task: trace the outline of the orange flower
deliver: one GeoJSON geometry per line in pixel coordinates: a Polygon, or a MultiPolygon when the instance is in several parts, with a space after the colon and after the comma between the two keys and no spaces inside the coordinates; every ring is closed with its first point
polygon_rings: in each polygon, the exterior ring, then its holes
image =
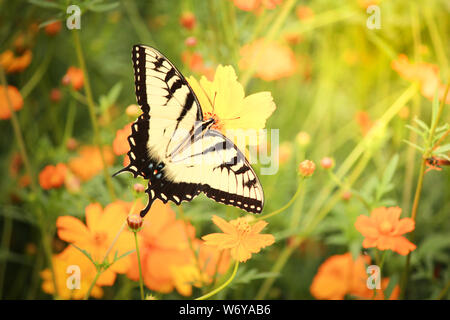
{"type": "Polygon", "coordinates": [[[214,214],[212,221],[225,233],[214,233],[202,237],[206,245],[217,246],[219,250],[226,249],[231,249],[231,256],[235,259],[241,262],[244,262],[251,258],[252,253],[258,253],[260,249],[275,243],[275,238],[270,234],[260,234],[261,231],[268,223],[264,221],[258,221],[253,226],[249,225],[247,218],[243,217],[228,222],[214,214]]]}
{"type": "Polygon", "coordinates": [[[365,238],[363,242],[363,247],[366,248],[376,247],[380,250],[392,250],[402,255],[406,255],[411,251],[415,250],[416,246],[404,237],[402,235],[415,229],[415,222],[410,218],[404,218],[400,219],[401,208],[397,207],[381,207],[373,210],[371,213],[370,217],[363,215],[358,217],[355,223],[355,227],[365,238]]]}
{"type": "Polygon", "coordinates": [[[73,66],[69,67],[66,73],[63,77],[62,81],[63,85],[67,85],[71,84],[74,90],[78,90],[82,88],[84,83],[84,77],[83,72],[80,68],[72,67],[73,66]]]}
{"type": "Polygon", "coordinates": [[[265,39],[258,39],[251,43],[243,46],[240,51],[241,59],[239,62],[239,67],[243,70],[249,69],[255,67],[255,76],[267,81],[276,80],[293,75],[296,71],[297,67],[295,56],[292,50],[289,46],[280,44],[274,41],[269,41],[265,39]]]}
{"type": "Polygon", "coordinates": [[[196,18],[194,14],[192,12],[186,11],[187,12],[183,12],[180,17],[180,24],[185,28],[189,30],[191,30],[195,27],[196,23],[196,18]]]}
{"type": "MultiPolygon", "coordinates": [[[[81,156],[74,158],[69,161],[68,165],[71,171],[75,174],[80,177],[82,181],[86,181],[90,179],[97,174],[103,169],[103,165],[101,157],[100,151],[97,147],[93,146],[83,146],[79,152],[81,156]]],[[[107,165],[111,165],[114,161],[114,155],[110,147],[104,146],[102,150],[105,161],[107,165]]]]}
{"type": "Polygon", "coordinates": [[[356,122],[357,122],[359,126],[361,131],[364,136],[369,132],[373,125],[373,123],[370,118],[369,114],[365,111],[358,111],[355,115],[356,122]]]}
{"type": "MultiPolygon", "coordinates": [[[[86,224],[72,216],[64,216],[58,217],[56,223],[58,235],[60,239],[73,244],[89,253],[95,262],[102,263],[105,255],[107,251],[125,222],[133,204],[118,200],[102,208],[101,204],[95,203],[89,204],[85,209],[86,224]]],[[[107,258],[109,262],[113,262],[116,252],[118,257],[124,254],[135,249],[133,234],[126,227],[120,234],[107,258]]],[[[98,281],[98,285],[112,285],[116,277],[116,273],[126,273],[129,268],[131,262],[130,255],[120,259],[101,274],[98,281]]],[[[137,213],[143,207],[140,203],[134,210],[133,213],[137,213]]]]}
{"type": "Polygon", "coordinates": [[[302,5],[298,5],[296,8],[296,14],[299,20],[306,20],[311,18],[314,16],[314,12],[310,7],[302,5]]]}
{"type": "Polygon", "coordinates": [[[235,6],[244,11],[256,11],[258,12],[265,8],[268,9],[275,9],[277,5],[281,4],[283,0],[233,0],[235,6]]]}
{"type": "Polygon", "coordinates": [[[43,189],[48,190],[54,188],[58,188],[63,185],[65,180],[67,169],[66,164],[60,163],[55,166],[51,165],[47,165],[39,174],[39,183],[43,189]]]}
{"type": "MultiPolygon", "coordinates": [[[[343,299],[347,294],[359,298],[370,299],[373,295],[373,289],[367,288],[367,280],[369,276],[366,272],[366,267],[370,262],[370,257],[366,256],[359,256],[355,261],[350,253],[339,255],[335,255],[330,257],[322,263],[317,272],[310,287],[310,292],[316,299],[337,300],[343,299]]],[[[377,290],[376,299],[384,299],[383,290],[387,288],[390,279],[386,278],[381,281],[381,290],[377,290]]],[[[389,299],[396,299],[399,293],[399,289],[397,285],[389,299]]]]}
{"type": "Polygon", "coordinates": [[[13,110],[17,111],[21,109],[23,105],[23,99],[20,93],[16,87],[10,85],[9,84],[6,91],[4,86],[0,85],[0,119],[8,119],[11,117],[11,113],[10,104],[11,104],[13,110]]]}
{"type": "MultiPolygon", "coordinates": [[[[83,299],[87,292],[96,274],[96,268],[86,256],[73,246],[69,246],[59,254],[53,255],[52,259],[56,285],[58,289],[58,294],[61,299],[83,299]],[[79,284],[78,286],[75,279],[79,279],[79,284]]],[[[40,272],[40,274],[43,281],[42,284],[42,290],[48,294],[52,294],[55,292],[54,285],[52,278],[52,272],[48,268],[40,272]]],[[[91,292],[91,297],[100,298],[103,296],[103,291],[101,287],[100,277],[91,292]]]]}
{"type": "MultiPolygon", "coordinates": [[[[408,58],[405,54],[400,54],[397,60],[392,61],[391,67],[398,72],[400,76],[410,81],[418,81],[422,95],[428,99],[433,100],[437,90],[439,99],[441,102],[444,98],[445,86],[441,81],[439,77],[439,69],[437,65],[423,62],[419,63],[410,63],[408,58]]],[[[445,103],[450,105],[450,95],[447,95],[445,103]]]]}
{"type": "MultiPolygon", "coordinates": [[[[193,239],[195,231],[194,227],[181,220],[177,220],[174,212],[168,204],[164,204],[159,201],[155,201],[152,206],[143,223],[141,231],[138,234],[139,247],[144,283],[149,289],[164,293],[169,293],[174,289],[175,282],[171,268],[191,264],[193,260],[193,254],[190,248],[188,238],[193,239]]],[[[136,281],[140,278],[136,253],[130,254],[131,260],[131,264],[127,272],[127,276],[131,279],[136,281]]]]}
{"type": "Polygon", "coordinates": [[[0,64],[6,71],[8,73],[22,72],[23,71],[28,67],[31,62],[32,58],[32,54],[30,50],[26,50],[21,56],[16,57],[12,51],[11,50],[7,50],[0,55],[0,64]]]}
{"type": "Polygon", "coordinates": [[[129,149],[129,144],[127,139],[128,137],[131,133],[131,123],[124,126],[123,129],[119,129],[116,133],[115,140],[114,138],[113,145],[113,150],[116,155],[122,155],[127,153],[129,149]]]}
{"type": "Polygon", "coordinates": [[[212,80],[214,77],[214,69],[205,65],[204,60],[201,54],[197,52],[192,53],[188,51],[186,51],[182,53],[182,61],[188,66],[190,70],[201,75],[204,75],[208,80],[212,80]]]}
{"type": "Polygon", "coordinates": [[[60,21],[55,21],[45,26],[45,33],[50,36],[54,36],[58,34],[60,31],[62,27],[62,22],[60,21]]]}

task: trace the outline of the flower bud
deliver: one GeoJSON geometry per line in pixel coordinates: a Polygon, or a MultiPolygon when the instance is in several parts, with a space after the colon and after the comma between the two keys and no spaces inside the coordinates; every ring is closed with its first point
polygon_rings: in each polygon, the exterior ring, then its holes
{"type": "Polygon", "coordinates": [[[146,189],[145,186],[139,183],[135,183],[137,184],[134,184],[133,188],[135,192],[139,193],[143,193],[145,190],[146,189]]]}
{"type": "Polygon", "coordinates": [[[61,99],[62,95],[60,90],[57,88],[53,88],[50,93],[50,100],[53,102],[58,103],[61,99]]]}
{"type": "Polygon", "coordinates": [[[191,36],[187,38],[186,37],[185,44],[188,47],[192,47],[196,46],[197,42],[197,41],[196,37],[192,36],[191,36]]]}
{"type": "Polygon", "coordinates": [[[126,114],[130,117],[134,118],[139,116],[141,112],[141,111],[140,107],[136,104],[130,104],[126,109],[126,114]]]}
{"type": "Polygon", "coordinates": [[[142,226],[143,222],[143,218],[138,214],[129,214],[127,218],[127,222],[128,226],[131,230],[131,231],[135,232],[139,231],[142,226]]]}
{"type": "Polygon", "coordinates": [[[351,192],[347,190],[348,191],[344,191],[341,196],[343,200],[347,201],[350,200],[350,199],[352,195],[352,193],[351,192]]]}
{"type": "Polygon", "coordinates": [[[188,12],[183,12],[180,18],[180,24],[187,29],[190,30],[194,28],[196,23],[196,19],[195,15],[191,12],[187,11],[188,12]]]}
{"type": "Polygon", "coordinates": [[[334,159],[329,157],[326,157],[322,158],[320,163],[323,169],[329,169],[334,167],[334,159]]]}
{"type": "Polygon", "coordinates": [[[306,177],[310,177],[314,172],[316,167],[313,161],[309,160],[305,160],[301,162],[298,168],[298,171],[301,176],[306,177]]]}
{"type": "Polygon", "coordinates": [[[307,146],[310,142],[310,135],[306,132],[302,131],[298,133],[296,137],[296,141],[299,145],[303,147],[307,146]]]}

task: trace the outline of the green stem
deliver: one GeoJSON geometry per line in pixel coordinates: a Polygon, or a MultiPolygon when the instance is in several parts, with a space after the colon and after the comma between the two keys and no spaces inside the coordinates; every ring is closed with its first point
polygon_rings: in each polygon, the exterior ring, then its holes
{"type": "Polygon", "coordinates": [[[139,248],[138,243],[137,235],[137,231],[133,231],[134,235],[136,248],[137,257],[138,261],[139,271],[139,280],[140,288],[141,300],[143,300],[145,299],[143,286],[143,279],[141,263],[139,248]]]}
{"type": "Polygon", "coordinates": [[[278,214],[282,212],[292,205],[292,204],[298,196],[299,196],[302,189],[302,184],[301,182],[304,181],[304,177],[303,180],[301,180],[298,186],[297,190],[293,197],[290,199],[288,203],[287,203],[282,207],[270,213],[266,214],[254,219],[252,222],[256,222],[257,221],[266,219],[278,214]]]}
{"type": "MultiPolygon", "coordinates": [[[[2,67],[0,67],[0,77],[1,82],[4,87],[8,107],[11,113],[11,120],[15,136],[18,142],[19,150],[27,172],[30,177],[30,184],[34,194],[33,199],[40,196],[40,190],[37,185],[32,167],[29,160],[19,122],[15,112],[13,109],[11,101],[7,92],[8,85],[4,71],[2,67]]],[[[53,284],[55,289],[54,298],[58,297],[58,287],[57,287],[55,274],[53,266],[52,255],[50,241],[46,233],[46,225],[40,202],[36,207],[37,218],[40,229],[41,240],[43,245],[44,253],[48,262],[52,277],[53,284]]]]}
{"type": "Polygon", "coordinates": [[[87,300],[89,297],[91,293],[91,292],[95,285],[99,277],[103,271],[101,269],[103,268],[99,267],[97,268],[97,272],[92,282],[91,283],[89,288],[84,298],[84,300],[87,300]]]}
{"type": "Polygon", "coordinates": [[[84,88],[86,95],[90,117],[94,133],[94,143],[99,149],[103,166],[103,170],[104,176],[111,199],[111,200],[115,200],[116,197],[105,159],[101,144],[101,142],[97,120],[95,112],[95,108],[89,79],[85,62],[82,49],[81,43],[78,32],[76,29],[72,30],[74,41],[75,46],[79,64],[83,72],[84,80],[84,88]]]}
{"type": "MultiPolygon", "coordinates": [[[[10,248],[11,237],[13,225],[11,217],[5,215],[3,221],[4,225],[3,226],[2,245],[1,247],[4,252],[9,252],[10,248]]],[[[4,298],[3,295],[4,282],[4,278],[7,264],[6,261],[0,265],[0,299],[4,298]]]]}
{"type": "Polygon", "coordinates": [[[196,300],[205,300],[221,291],[225,288],[231,283],[235,276],[237,272],[239,264],[239,262],[240,261],[236,260],[232,275],[230,277],[226,282],[217,288],[210,292],[195,299],[196,300]]]}
{"type": "MultiPolygon", "coordinates": [[[[432,141],[444,108],[446,99],[449,89],[450,84],[447,84],[444,95],[439,107],[438,112],[433,123],[432,123],[427,142],[427,147],[423,155],[416,190],[412,209],[411,218],[416,222],[417,213],[421,194],[422,190],[426,166],[426,159],[432,152],[434,147],[432,141]]],[[[409,276],[410,262],[412,252],[409,252],[406,259],[405,268],[402,276],[401,285],[401,292],[400,296],[402,299],[405,298],[406,293],[406,289],[409,276]]],[[[414,230],[411,234],[411,238],[415,237],[414,236],[414,230]]]]}

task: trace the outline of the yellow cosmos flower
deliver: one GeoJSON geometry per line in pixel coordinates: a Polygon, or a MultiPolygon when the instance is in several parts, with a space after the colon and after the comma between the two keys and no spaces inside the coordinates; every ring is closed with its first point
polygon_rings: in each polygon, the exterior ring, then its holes
{"type": "MultiPolygon", "coordinates": [[[[213,81],[210,81],[204,76],[198,81],[192,76],[187,79],[195,93],[202,107],[204,118],[208,119],[212,117],[218,122],[212,128],[221,131],[224,135],[228,130],[228,135],[231,139],[230,134],[235,137],[239,136],[239,132],[233,132],[230,130],[248,129],[252,129],[258,132],[265,127],[267,118],[273,113],[276,107],[270,92],[261,92],[245,96],[244,88],[237,80],[236,73],[232,66],[225,66],[219,65],[216,70],[213,81]]],[[[248,140],[247,144],[252,145],[256,145],[257,141],[248,140]]]]}

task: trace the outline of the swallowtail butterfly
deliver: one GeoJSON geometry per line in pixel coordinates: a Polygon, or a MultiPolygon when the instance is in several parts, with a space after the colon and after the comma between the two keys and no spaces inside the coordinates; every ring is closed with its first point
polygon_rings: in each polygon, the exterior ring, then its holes
{"type": "Polygon", "coordinates": [[[130,149],[127,154],[131,163],[114,175],[127,171],[132,173],[135,178],[139,175],[149,180],[147,191],[149,199],[148,204],[139,214],[143,217],[148,212],[154,200],[159,199],[165,203],[170,200],[178,205],[183,201],[191,201],[202,192],[208,197],[218,202],[234,206],[253,213],[261,213],[264,203],[264,194],[257,176],[242,152],[222,133],[211,128],[215,123],[214,118],[204,119],[202,109],[194,92],[184,77],[170,61],[154,48],[142,45],[135,45],[132,50],[132,54],[137,102],[143,112],[131,126],[132,133],[128,138],[130,149]]]}

